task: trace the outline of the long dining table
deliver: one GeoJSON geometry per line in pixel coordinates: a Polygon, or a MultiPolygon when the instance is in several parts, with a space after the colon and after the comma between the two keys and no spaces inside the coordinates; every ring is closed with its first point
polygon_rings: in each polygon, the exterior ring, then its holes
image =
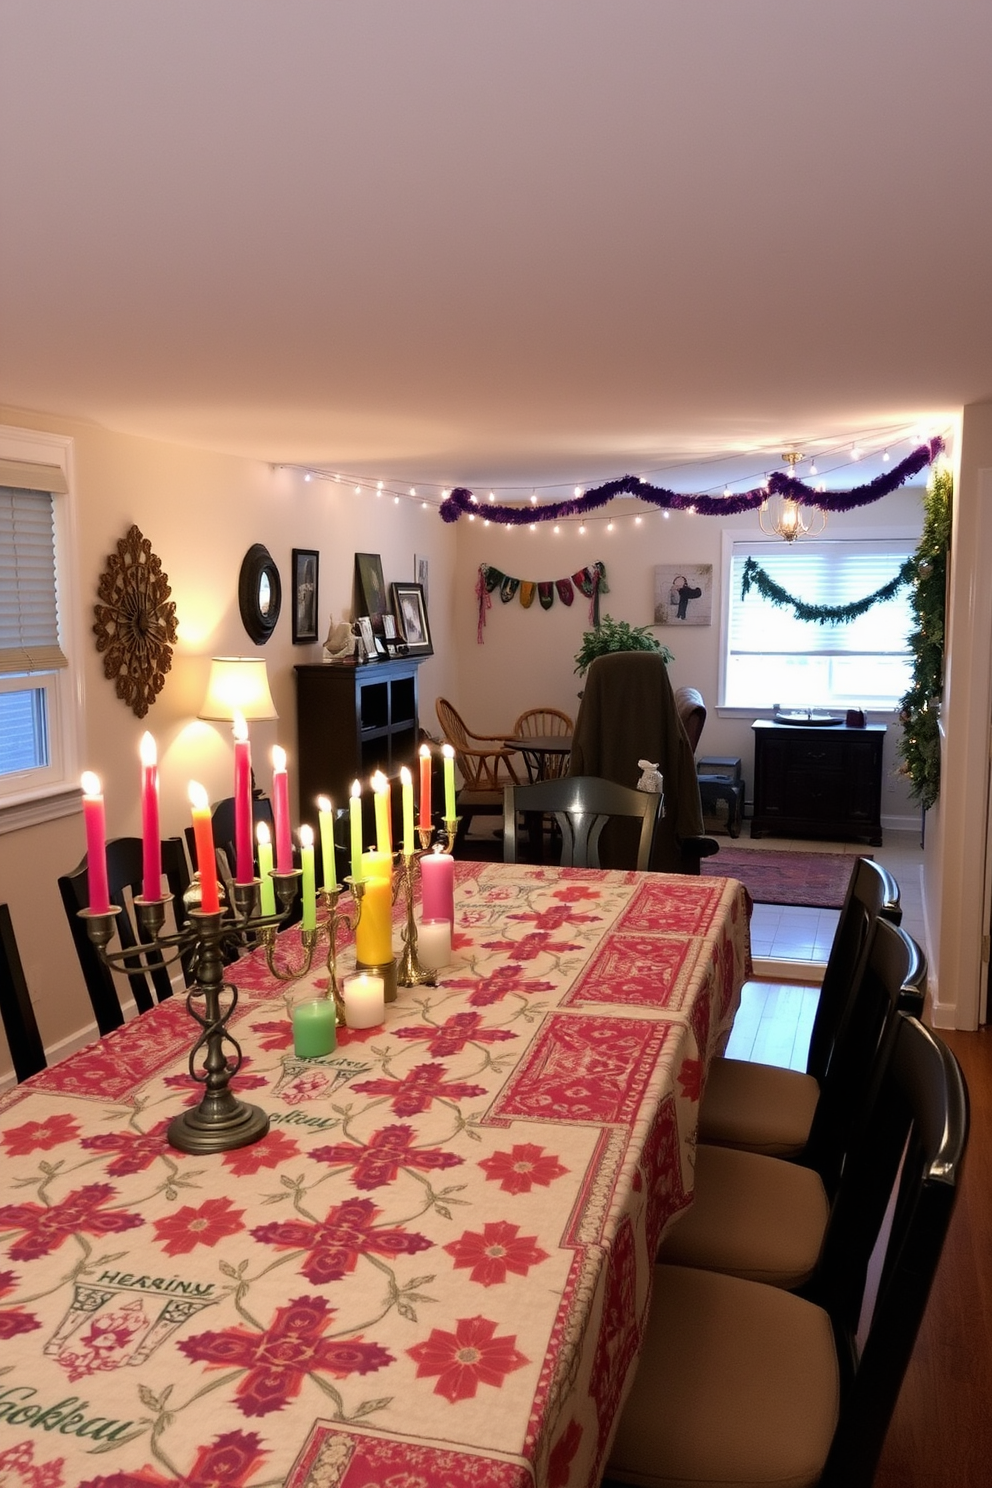
{"type": "MultiPolygon", "coordinates": [[[[200,1096],[187,1067],[195,1030],[181,996],[171,999],[0,1097],[0,1482],[21,1488],[381,1488],[589,1488],[598,1482],[638,1356],[658,1240],[691,1200],[697,1110],[710,1058],[724,1045],[750,961],[746,891],[733,879],[457,862],[452,962],[433,986],[400,987],[379,1028],[340,1032],[334,1053],[307,1061],[293,1055],[290,1007],[327,989],[325,954],[305,978],[280,980],[257,948],[226,969],[238,998],[230,1025],[244,1056],[232,1087],[269,1114],[269,1133],[252,1145],[203,1157],[168,1146],[169,1119],[200,1096]]],[[[291,972],[301,959],[299,930],[288,929],[276,944],[275,967],[291,972]]],[[[338,969],[346,971],[354,947],[342,942],[338,969]]]]}

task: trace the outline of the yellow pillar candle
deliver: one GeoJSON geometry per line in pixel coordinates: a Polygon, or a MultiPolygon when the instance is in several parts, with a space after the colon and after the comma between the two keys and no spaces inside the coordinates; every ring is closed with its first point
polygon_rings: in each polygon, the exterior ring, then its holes
{"type": "Polygon", "coordinates": [[[392,854],[371,851],[363,854],[361,860],[360,875],[365,882],[360,915],[356,931],[356,959],[365,965],[382,965],[392,960],[392,854]]]}
{"type": "Polygon", "coordinates": [[[402,791],[403,853],[408,856],[414,853],[414,809],[412,776],[410,770],[404,765],[400,771],[400,776],[402,791]]]}
{"type": "Polygon", "coordinates": [[[274,884],[271,875],[273,867],[273,855],[270,830],[267,823],[261,822],[257,824],[256,833],[258,848],[258,866],[260,882],[260,906],[262,914],[267,916],[276,914],[274,884]]]}
{"type": "Polygon", "coordinates": [[[361,874],[362,842],[362,823],[361,786],[359,781],[355,780],[352,787],[350,802],[350,812],[351,876],[355,879],[359,878],[361,874]]]}
{"type": "Polygon", "coordinates": [[[390,790],[387,778],[381,771],[376,771],[371,778],[374,797],[376,832],[376,848],[378,852],[392,854],[392,845],[390,815],[390,790]]]}
{"type": "Polygon", "coordinates": [[[443,766],[443,775],[445,802],[445,820],[453,820],[455,816],[454,748],[446,743],[442,746],[443,766]]]}
{"type": "Polygon", "coordinates": [[[322,859],[323,888],[332,889],[337,882],[333,830],[333,813],[331,800],[325,796],[318,796],[320,838],[322,859]]]}
{"type": "Polygon", "coordinates": [[[302,880],[302,927],[303,931],[316,929],[316,898],[315,875],[314,838],[313,829],[308,825],[301,825],[300,830],[302,880]]]}

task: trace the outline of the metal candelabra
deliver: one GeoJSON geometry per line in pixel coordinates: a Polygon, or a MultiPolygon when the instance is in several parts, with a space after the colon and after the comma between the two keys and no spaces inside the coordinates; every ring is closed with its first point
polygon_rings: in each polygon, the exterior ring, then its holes
{"type": "Polygon", "coordinates": [[[268,969],[278,980],[293,981],[307,975],[311,969],[318,944],[323,936],[327,935],[328,945],[326,965],[329,977],[327,995],[335,1002],[336,1022],[339,1026],[344,1025],[344,1002],[337,974],[337,946],[339,929],[343,926],[354,934],[360,921],[365,885],[364,880],[349,876],[344,880],[352,895],[354,904],[353,915],[345,914],[339,906],[344,886],[336,883],[322,888],[318,895],[319,907],[325,912],[314,929],[301,930],[303,961],[297,965],[276,963],[275,950],[278,925],[266,927],[261,933],[268,969]]]}
{"type": "Polygon", "coordinates": [[[168,1142],[179,1150],[199,1154],[231,1150],[255,1142],[268,1132],[269,1118],[260,1108],[237,1099],[229,1085],[242,1063],[242,1050],[227,1026],[239,999],[236,987],[224,979],[224,950],[248,947],[257,934],[273,933],[285,921],[294,900],[300,870],[271,874],[282,911],[276,915],[257,914],[259,880],[233,885],[233,903],[216,911],[203,911],[199,904],[199,886],[197,880],[186,897],[188,920],[178,931],[163,933],[170,894],[156,900],[139,896],[134,901],[141,937],[139,945],[110,950],[116,919],[122,908],[112,904],[106,913],[81,910],[90,939],[108,966],[122,972],[180,961],[195,977],[187,991],[186,1008],[201,1030],[189,1054],[189,1076],[204,1089],[199,1105],[176,1116],[167,1127],[168,1142]]]}

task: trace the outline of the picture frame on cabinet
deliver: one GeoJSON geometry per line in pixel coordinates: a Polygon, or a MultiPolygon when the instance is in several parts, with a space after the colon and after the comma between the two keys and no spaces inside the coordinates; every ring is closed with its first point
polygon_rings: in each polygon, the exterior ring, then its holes
{"type": "Polygon", "coordinates": [[[376,641],[373,629],[371,617],[367,616],[362,616],[356,621],[364,654],[363,661],[378,661],[376,641]]]}
{"type": "Polygon", "coordinates": [[[293,609],[292,614],[292,644],[314,644],[317,640],[319,553],[315,550],[306,550],[293,548],[292,555],[293,609]]]}
{"type": "Polygon", "coordinates": [[[423,588],[419,583],[394,582],[391,587],[394,613],[398,630],[410,656],[428,656],[434,654],[423,588]]]}
{"type": "Polygon", "coordinates": [[[380,555],[371,553],[355,553],[356,613],[360,616],[369,616],[374,631],[381,630],[381,616],[389,608],[380,555]]]}

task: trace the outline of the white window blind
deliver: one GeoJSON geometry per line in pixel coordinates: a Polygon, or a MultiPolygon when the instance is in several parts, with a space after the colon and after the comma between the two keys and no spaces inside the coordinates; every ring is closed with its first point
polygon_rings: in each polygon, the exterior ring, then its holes
{"type": "Polygon", "coordinates": [[[798,619],[791,608],[774,604],[752,586],[745,599],[740,598],[744,565],[749,556],[790,596],[816,606],[840,606],[862,600],[891,581],[915,547],[910,540],[864,539],[796,543],[734,543],[731,558],[727,615],[724,702],[730,706],[842,706],[893,707],[909,684],[910,662],[908,639],[913,623],[908,585],[900,589],[894,598],[871,606],[865,613],[849,621],[817,623],[798,619]]]}
{"type": "Polygon", "coordinates": [[[51,491],[0,486],[0,674],[30,674],[67,666],[67,660],[59,641],[59,626],[53,500],[51,491]]]}

